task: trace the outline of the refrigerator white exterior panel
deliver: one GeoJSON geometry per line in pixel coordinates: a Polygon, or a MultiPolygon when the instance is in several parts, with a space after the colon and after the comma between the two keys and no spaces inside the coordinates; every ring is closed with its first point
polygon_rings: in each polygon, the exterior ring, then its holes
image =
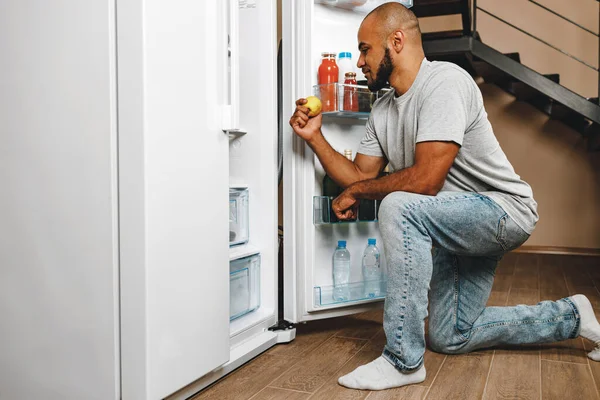
{"type": "Polygon", "coordinates": [[[225,25],[227,10],[219,0],[166,2],[155,0],[119,0],[119,69],[120,131],[121,247],[122,339],[123,397],[127,399],[155,399],[167,397],[229,360],[229,297],[228,196],[228,137],[221,129],[227,51],[225,25]]]}
{"type": "Polygon", "coordinates": [[[0,5],[0,122],[0,183],[2,187],[0,198],[0,399],[120,399],[118,267],[117,158],[115,12],[114,1],[94,0],[83,2],[66,2],[2,1],[0,5]]]}

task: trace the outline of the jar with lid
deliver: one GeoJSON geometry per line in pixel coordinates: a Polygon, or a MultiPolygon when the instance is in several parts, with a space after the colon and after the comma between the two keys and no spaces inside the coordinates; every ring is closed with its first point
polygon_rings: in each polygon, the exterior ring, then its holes
{"type": "Polygon", "coordinates": [[[352,72],[347,72],[345,75],[344,85],[343,104],[343,110],[346,111],[359,112],[358,93],[358,88],[352,85],[357,85],[356,77],[356,73],[352,72]]]}
{"type": "Polygon", "coordinates": [[[324,52],[322,55],[322,60],[318,70],[318,82],[320,86],[320,94],[322,105],[322,111],[324,112],[337,111],[337,86],[339,69],[336,63],[336,53],[324,52]]]}

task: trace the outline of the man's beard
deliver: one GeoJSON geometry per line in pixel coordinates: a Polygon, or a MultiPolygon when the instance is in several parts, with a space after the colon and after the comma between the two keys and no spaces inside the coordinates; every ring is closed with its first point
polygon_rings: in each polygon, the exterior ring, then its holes
{"type": "Polygon", "coordinates": [[[381,89],[388,83],[389,79],[394,67],[391,60],[390,53],[388,47],[385,50],[384,56],[381,61],[374,82],[368,85],[369,91],[375,92],[381,89]]]}

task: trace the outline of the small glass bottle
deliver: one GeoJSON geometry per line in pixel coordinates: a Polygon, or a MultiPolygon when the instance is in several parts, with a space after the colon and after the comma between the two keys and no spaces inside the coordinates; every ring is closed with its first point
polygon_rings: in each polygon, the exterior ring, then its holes
{"type": "Polygon", "coordinates": [[[322,55],[322,60],[318,70],[318,82],[320,86],[320,94],[322,105],[322,111],[325,112],[338,111],[337,100],[337,87],[339,70],[336,61],[336,53],[324,52],[322,55]]]}
{"type": "MultiPolygon", "coordinates": [[[[356,87],[348,86],[344,86],[343,103],[343,110],[346,111],[359,112],[358,92],[356,87]]],[[[357,85],[356,77],[356,73],[352,72],[347,72],[345,75],[344,85],[357,85]]]]}

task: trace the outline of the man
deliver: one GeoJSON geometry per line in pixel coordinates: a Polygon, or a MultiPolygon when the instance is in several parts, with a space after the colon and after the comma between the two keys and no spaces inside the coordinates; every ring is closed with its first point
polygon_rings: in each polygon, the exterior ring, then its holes
{"type": "MultiPolygon", "coordinates": [[[[426,375],[423,358],[425,348],[424,327],[430,290],[429,340],[432,350],[449,354],[463,353],[495,345],[552,342],[582,336],[600,344],[600,328],[588,298],[578,295],[556,301],[544,301],[535,306],[485,307],[492,287],[496,267],[503,254],[518,247],[528,239],[538,219],[531,188],[516,173],[497,142],[485,111],[481,94],[473,79],[463,70],[450,63],[427,61],[424,56],[418,20],[412,12],[398,3],[387,3],[373,10],[363,21],[358,32],[360,56],[357,65],[365,74],[371,91],[380,90],[387,81],[393,89],[374,104],[355,162],[347,160],[328,144],[321,133],[321,115],[309,119],[304,99],[299,99],[290,123],[296,133],[313,149],[329,176],[346,189],[333,203],[333,208],[340,220],[354,217],[359,199],[383,199],[379,212],[379,222],[388,268],[388,282],[384,313],[384,328],[387,340],[382,356],[339,379],[341,385],[356,389],[380,390],[424,381],[426,375]],[[376,178],[388,162],[394,173],[381,178],[376,178]]],[[[600,360],[600,349],[588,353],[593,360],[600,360]]]]}

